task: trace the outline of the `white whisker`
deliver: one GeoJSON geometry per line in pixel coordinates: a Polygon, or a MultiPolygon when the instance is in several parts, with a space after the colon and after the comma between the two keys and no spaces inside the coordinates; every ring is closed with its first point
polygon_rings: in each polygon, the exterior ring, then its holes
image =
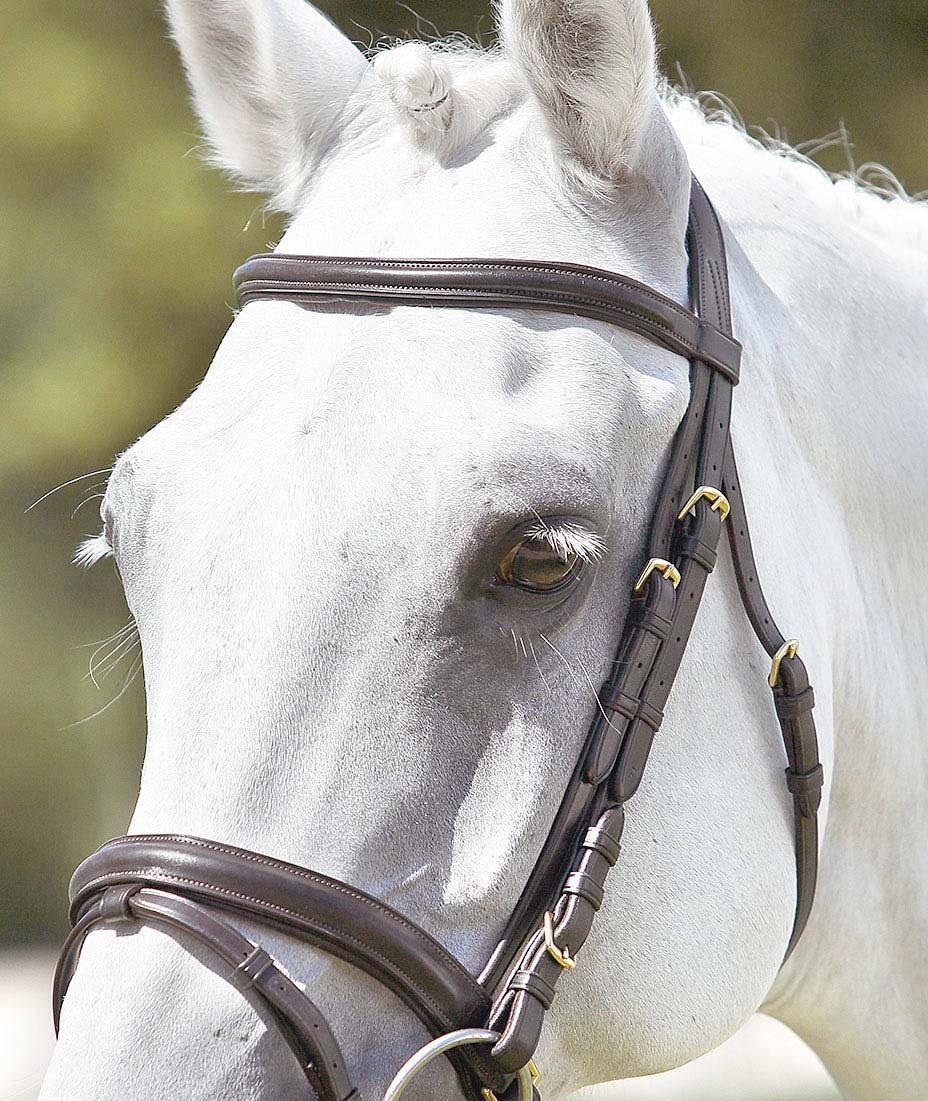
{"type": "Polygon", "coordinates": [[[551,692],[551,687],[540,666],[532,640],[529,637],[529,644],[536,669],[544,684],[549,693],[551,692]]]}
{"type": "Polygon", "coordinates": [[[106,468],[89,472],[65,482],[57,486],[50,490],[33,503],[25,510],[24,514],[27,514],[55,493],[61,490],[91,477],[102,474],[107,474],[111,473],[112,468],[106,468]]]}
{"type": "Polygon", "coordinates": [[[130,616],[126,624],[111,635],[104,639],[82,644],[78,644],[75,648],[81,649],[92,647],[100,647],[105,646],[115,641],[128,632],[133,631],[136,627],[134,618],[130,616]]]}
{"type": "Polygon", "coordinates": [[[140,651],[136,656],[131,665],[124,680],[122,691],[126,690],[135,679],[140,671],[142,666],[143,655],[140,651]]]}
{"type": "Polygon", "coordinates": [[[140,644],[138,636],[128,636],[97,662],[91,662],[91,666],[84,679],[90,678],[96,687],[100,689],[100,682],[140,644]]]}
{"type": "MultiPolygon", "coordinates": [[[[619,733],[603,708],[599,694],[585,670],[580,665],[580,669],[589,687],[593,694],[598,710],[609,727],[619,733]]],[[[557,647],[547,638],[543,632],[539,632],[540,638],[550,647],[563,663],[571,676],[575,683],[579,683],[575,678],[572,666],[557,647]]]]}
{"type": "Polygon", "coordinates": [[[103,714],[124,695],[134,682],[142,666],[142,657],[141,652],[133,662],[126,679],[120,690],[110,701],[97,711],[92,714],[63,727],[62,731],[69,730],[89,722],[103,714]]]}
{"type": "MultiPolygon", "coordinates": [[[[95,500],[102,500],[105,496],[105,492],[92,492],[82,499],[72,512],[70,518],[74,519],[83,507],[95,500]]],[[[96,489],[100,487],[92,487],[96,489]]]]}
{"type": "Polygon", "coordinates": [[[89,664],[89,669],[84,679],[90,678],[95,687],[99,690],[100,684],[97,678],[97,674],[102,669],[101,680],[130,652],[140,643],[139,637],[134,620],[128,626],[128,631],[124,628],[109,640],[98,646],[91,656],[89,664]],[[103,656],[98,658],[102,651],[106,650],[107,646],[111,646],[103,656]]]}

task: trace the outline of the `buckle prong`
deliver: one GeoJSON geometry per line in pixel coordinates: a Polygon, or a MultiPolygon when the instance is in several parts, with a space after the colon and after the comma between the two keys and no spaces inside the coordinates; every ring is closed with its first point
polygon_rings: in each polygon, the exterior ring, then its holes
{"type": "Polygon", "coordinates": [[[730,511],[730,504],[727,498],[719,489],[706,485],[697,488],[678,516],[678,520],[682,521],[695,507],[698,502],[704,498],[711,502],[711,510],[720,512],[723,523],[730,511]]]}
{"type": "Polygon", "coordinates": [[[648,562],[634,586],[634,592],[640,592],[651,574],[657,570],[665,579],[670,581],[675,589],[679,586],[681,579],[680,571],[669,561],[659,558],[652,558],[648,562]]]}
{"type": "Polygon", "coordinates": [[[544,915],[544,934],[545,946],[548,952],[562,968],[573,970],[576,966],[576,960],[571,957],[568,948],[559,948],[554,939],[554,923],[553,914],[547,910],[544,915]]]}
{"type": "Polygon", "coordinates": [[[784,658],[793,658],[797,655],[799,643],[797,639],[790,639],[783,643],[783,645],[777,650],[772,659],[771,670],[768,679],[768,683],[771,688],[775,688],[777,683],[781,664],[784,658]]]}

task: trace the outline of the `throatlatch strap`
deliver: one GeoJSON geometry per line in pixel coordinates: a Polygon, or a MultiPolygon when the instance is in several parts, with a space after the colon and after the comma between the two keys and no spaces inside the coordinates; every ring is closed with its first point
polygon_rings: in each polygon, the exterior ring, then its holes
{"type": "Polygon", "coordinates": [[[793,797],[797,883],[796,908],[792,932],[784,959],[789,958],[806,926],[815,896],[818,867],[818,815],[824,780],[813,713],[814,693],[797,646],[787,641],[777,626],[760,585],[734,452],[730,446],[726,459],[722,485],[731,506],[728,536],[741,598],[755,633],[774,663],[770,678],[775,707],[788,760],[786,774],[788,790],[793,797]]]}

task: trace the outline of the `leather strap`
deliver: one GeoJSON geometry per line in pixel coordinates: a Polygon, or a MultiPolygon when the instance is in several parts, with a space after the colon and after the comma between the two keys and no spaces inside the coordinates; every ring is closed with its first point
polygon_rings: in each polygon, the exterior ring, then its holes
{"type": "MultiPolygon", "coordinates": [[[[109,841],[79,866],[71,879],[71,921],[77,929],[101,892],[116,886],[141,885],[158,888],[162,899],[167,895],[197,903],[199,912],[208,905],[273,925],[368,972],[391,989],[436,1037],[459,1028],[483,1026],[490,1010],[490,997],[460,963],[426,932],[387,905],[357,889],[313,871],[254,852],[200,838],[172,835],[134,835],[109,841]]],[[[469,1087],[476,1073],[501,1094],[512,1079],[488,1060],[485,1048],[461,1048],[449,1058],[469,1087]]],[[[70,963],[62,968],[56,1004],[63,998],[70,976],[70,963]]],[[[151,911],[135,908],[135,918],[148,918],[151,911]]],[[[183,923],[174,921],[174,929],[184,929],[183,923]]]]}
{"type": "Polygon", "coordinates": [[[498,259],[419,260],[294,256],[275,253],[250,257],[234,274],[233,281],[241,307],[254,299],[275,299],[312,304],[359,301],[379,305],[435,305],[468,308],[513,308],[568,313],[611,323],[645,337],[679,355],[700,358],[737,382],[740,368],[741,346],[728,334],[646,285],[615,273],[587,266],[498,259]]]}
{"type": "MultiPolygon", "coordinates": [[[[611,819],[637,791],[693,626],[704,588],[717,559],[717,549],[725,514],[719,506],[718,488],[735,469],[730,437],[732,378],[695,359],[691,364],[691,402],[673,446],[649,537],[650,557],[673,561],[677,570],[676,585],[668,572],[652,571],[641,599],[634,601],[612,675],[601,693],[602,708],[610,713],[608,722],[597,716],[590,733],[578,783],[575,775],[565,803],[586,803],[585,814],[616,830],[616,848],[623,818],[611,819]],[[710,488],[684,513],[684,493],[696,486],[710,488]]],[[[558,981],[584,943],[603,896],[605,876],[614,861],[592,859],[583,843],[551,906],[554,938],[538,930],[529,942],[496,1003],[490,1026],[504,1033],[492,1054],[504,1068],[515,1069],[532,1056],[558,981]]],[[[813,699],[805,674],[793,654],[783,659],[774,691],[789,762],[786,777],[796,805],[797,907],[787,958],[801,934],[814,896],[817,862],[817,813],[822,777],[811,714],[813,699]]],[[[731,312],[723,234],[717,217],[700,185],[694,179],[688,237],[691,293],[699,313],[730,334],[731,312]]],[[[742,598],[759,638],[772,655],[783,643],[759,587],[737,478],[731,477],[737,500],[730,503],[736,566],[742,598]]],[[[537,882],[535,895],[523,894],[510,925],[483,978],[496,978],[509,964],[508,944],[518,944],[516,924],[538,906],[537,882]]],[[[556,833],[567,815],[559,816],[542,854],[569,851],[571,836],[556,833]]]]}
{"type": "MultiPolygon", "coordinates": [[[[788,790],[793,797],[797,886],[796,908],[793,927],[784,960],[791,955],[808,921],[816,892],[819,848],[817,815],[821,802],[824,777],[813,714],[814,696],[807,670],[798,652],[782,656],[779,667],[779,675],[773,688],[774,703],[788,760],[786,772],[788,790]]],[[[775,621],[760,585],[734,452],[730,446],[726,459],[723,477],[723,487],[731,506],[728,528],[729,543],[742,601],[758,640],[772,659],[787,643],[775,621]]]]}
{"type": "Polygon", "coordinates": [[[281,972],[269,955],[204,906],[178,895],[145,887],[142,881],[121,883],[95,892],[81,908],[58,962],[53,993],[54,1026],[57,1034],[63,997],[74,973],[85,937],[100,923],[137,923],[145,921],[172,932],[180,931],[196,939],[229,967],[225,976],[242,994],[255,996],[271,1014],[283,1038],[293,1052],[316,1098],[355,1101],[360,1097],[349,1080],[342,1055],[325,1019],[311,1000],[281,972]]]}

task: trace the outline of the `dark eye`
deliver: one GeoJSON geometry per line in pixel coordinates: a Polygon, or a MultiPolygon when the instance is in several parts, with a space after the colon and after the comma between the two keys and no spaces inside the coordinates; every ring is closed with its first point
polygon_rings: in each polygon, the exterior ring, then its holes
{"type": "Polygon", "coordinates": [[[560,552],[554,548],[548,540],[535,536],[527,536],[515,544],[499,563],[497,574],[498,582],[515,586],[536,593],[552,593],[561,590],[574,582],[582,569],[583,561],[575,551],[560,552]]]}

